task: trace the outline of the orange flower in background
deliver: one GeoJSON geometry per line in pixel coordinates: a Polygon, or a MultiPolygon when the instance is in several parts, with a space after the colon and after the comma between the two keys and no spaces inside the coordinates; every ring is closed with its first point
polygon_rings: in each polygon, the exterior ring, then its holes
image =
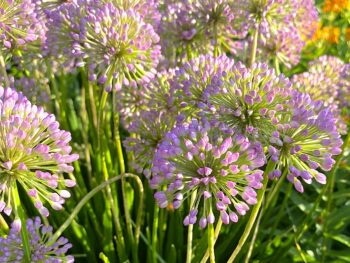
{"type": "Polygon", "coordinates": [[[323,7],[323,11],[326,12],[333,12],[338,13],[345,9],[350,10],[350,0],[326,0],[323,7]]]}
{"type": "Polygon", "coordinates": [[[328,42],[332,44],[339,44],[340,30],[338,27],[334,27],[330,26],[322,27],[322,24],[319,24],[318,28],[312,38],[312,41],[323,40],[328,42]]]}
{"type": "Polygon", "coordinates": [[[350,28],[347,28],[346,31],[345,37],[346,41],[350,41],[350,28]]]}

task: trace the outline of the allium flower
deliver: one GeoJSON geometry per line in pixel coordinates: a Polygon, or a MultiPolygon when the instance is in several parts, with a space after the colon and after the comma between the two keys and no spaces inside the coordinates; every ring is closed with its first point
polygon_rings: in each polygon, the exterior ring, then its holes
{"type": "Polygon", "coordinates": [[[241,21],[247,20],[250,28],[258,28],[263,37],[270,37],[271,33],[277,33],[277,30],[282,30],[285,28],[295,27],[301,36],[308,36],[313,34],[313,32],[317,27],[317,23],[318,17],[316,8],[312,0],[303,1],[299,0],[241,0],[233,5],[235,8],[237,17],[242,16],[241,21]]]}
{"type": "Polygon", "coordinates": [[[133,10],[138,13],[140,14],[144,21],[151,24],[155,27],[159,26],[159,21],[160,23],[161,16],[158,10],[159,4],[159,0],[102,0],[102,2],[109,3],[113,3],[115,7],[125,10],[133,10]]]}
{"type": "Polygon", "coordinates": [[[260,141],[265,145],[269,145],[268,141],[273,131],[275,131],[280,120],[279,115],[281,111],[285,108],[285,102],[289,99],[291,92],[291,84],[289,80],[282,75],[276,76],[274,70],[268,68],[267,64],[254,64],[250,69],[238,61],[226,74],[221,80],[221,86],[216,86],[209,98],[209,103],[215,119],[224,125],[250,137],[260,141]]]}
{"type": "Polygon", "coordinates": [[[289,68],[293,65],[299,64],[302,48],[304,47],[305,43],[300,36],[294,27],[291,28],[279,31],[278,30],[276,34],[272,33],[270,37],[263,41],[259,41],[260,43],[258,53],[259,59],[262,61],[266,61],[266,57],[271,60],[275,59],[289,68]]]}
{"type": "Polygon", "coordinates": [[[271,160],[276,163],[276,170],[269,174],[270,178],[280,177],[283,170],[286,174],[289,181],[294,184],[297,191],[302,192],[304,191],[301,180],[309,184],[314,179],[322,184],[326,184],[326,176],[318,171],[319,168],[325,171],[330,171],[335,162],[332,157],[341,153],[341,149],[342,141],[336,127],[336,121],[330,109],[322,107],[322,101],[314,102],[309,95],[294,91],[285,114],[282,114],[283,118],[278,126],[278,131],[273,132],[268,150],[271,160]]]}
{"type": "Polygon", "coordinates": [[[0,5],[0,35],[1,49],[6,50],[12,48],[28,48],[27,44],[32,42],[43,36],[44,32],[42,28],[42,25],[37,17],[37,15],[34,11],[36,5],[30,0],[5,0],[0,5]]]}
{"type": "Polygon", "coordinates": [[[77,66],[87,65],[89,72],[91,81],[97,80],[98,84],[105,84],[108,91],[114,88],[118,89],[122,86],[130,86],[135,87],[139,84],[142,85],[148,82],[154,77],[155,71],[160,55],[160,47],[156,44],[159,40],[158,36],[154,31],[152,26],[143,22],[139,14],[131,10],[124,11],[116,8],[112,3],[102,4],[94,4],[84,0],[81,5],[77,4],[65,5],[51,15],[51,22],[48,30],[53,29],[48,38],[48,45],[54,53],[56,49],[67,53],[66,56],[73,56],[79,61],[77,66]],[[67,42],[66,38],[70,38],[67,42]]]}
{"type": "Polygon", "coordinates": [[[47,201],[53,209],[60,210],[66,198],[70,198],[70,193],[66,190],[60,190],[65,187],[71,187],[75,185],[75,182],[69,179],[64,179],[61,173],[71,173],[74,168],[70,165],[73,161],[77,160],[79,156],[71,153],[72,148],[68,144],[71,139],[70,133],[59,129],[59,124],[55,119],[55,115],[46,113],[41,107],[33,105],[21,94],[10,88],[4,89],[0,87],[0,124],[2,132],[0,136],[0,212],[10,215],[13,208],[16,208],[12,194],[13,189],[17,183],[21,185],[33,201],[35,206],[43,216],[48,216],[49,212],[42,202],[47,201]]]}
{"type": "Polygon", "coordinates": [[[162,8],[162,19],[160,25],[159,33],[161,37],[162,52],[168,60],[171,66],[175,66],[177,63],[181,63],[190,59],[200,54],[212,53],[212,47],[209,38],[206,37],[204,30],[202,30],[194,9],[194,5],[188,1],[184,1],[174,1],[174,3],[167,3],[172,1],[167,1],[162,8]]]}
{"type": "Polygon", "coordinates": [[[210,94],[215,90],[219,89],[223,84],[221,77],[230,71],[233,66],[234,61],[224,55],[214,58],[209,55],[202,55],[186,63],[178,70],[175,73],[174,79],[171,83],[171,93],[178,101],[180,103],[181,111],[187,113],[184,115],[194,115],[202,110],[207,110],[208,106],[208,99],[210,94]]]}
{"type": "Polygon", "coordinates": [[[170,83],[175,73],[173,69],[166,70],[168,71],[157,72],[156,76],[148,83],[140,87],[135,88],[131,87],[125,87],[119,92],[118,97],[119,110],[122,120],[124,127],[128,128],[131,122],[138,119],[141,111],[149,109],[157,109],[158,111],[171,112],[175,114],[177,113],[179,109],[175,96],[172,95],[170,91],[170,83]]]}
{"type": "Polygon", "coordinates": [[[293,76],[292,80],[298,90],[309,94],[313,100],[321,100],[324,102],[324,106],[330,107],[334,116],[338,119],[337,124],[338,128],[341,133],[346,133],[346,126],[342,120],[340,115],[341,107],[340,103],[338,100],[339,96],[338,96],[341,89],[338,85],[342,79],[341,74],[344,67],[344,63],[338,58],[334,57],[323,56],[318,59],[309,63],[309,71],[298,75],[293,76]]]}
{"type": "Polygon", "coordinates": [[[124,141],[124,146],[128,152],[133,152],[134,159],[132,165],[136,169],[139,174],[143,172],[146,177],[150,178],[150,169],[154,155],[157,150],[159,145],[162,141],[165,134],[171,130],[174,126],[176,121],[174,117],[170,115],[165,112],[161,112],[154,110],[148,111],[142,111],[139,117],[134,119],[130,126],[128,130],[131,134],[135,135],[135,137],[131,136],[124,141]]]}
{"type": "Polygon", "coordinates": [[[158,190],[154,195],[158,204],[161,208],[171,205],[176,209],[180,207],[183,201],[194,196],[195,200],[184,220],[185,225],[196,223],[199,215],[199,225],[202,229],[208,224],[214,223],[215,219],[214,210],[217,210],[224,224],[238,221],[238,215],[244,215],[249,209],[249,205],[253,205],[257,202],[255,189],[262,188],[263,171],[257,169],[265,164],[265,157],[261,143],[251,143],[243,135],[222,132],[217,128],[207,124],[201,124],[194,120],[188,125],[178,126],[166,136],[155,155],[153,163],[151,185],[158,190]]]}
{"type": "Polygon", "coordinates": [[[337,100],[341,108],[350,108],[350,64],[346,64],[343,68],[340,74],[340,79],[338,83],[338,87],[339,87],[337,96],[337,100]]]}
{"type": "MultiPolygon", "coordinates": [[[[33,220],[28,218],[26,225],[30,244],[31,256],[31,263],[40,263],[44,262],[49,263],[70,263],[74,262],[74,257],[65,255],[72,246],[65,237],[60,237],[54,244],[50,245],[52,234],[52,227],[42,225],[39,217],[37,217],[33,220]]],[[[21,235],[12,225],[9,235],[6,238],[0,237],[0,262],[24,262],[24,250],[21,235]]]]}
{"type": "Polygon", "coordinates": [[[235,53],[235,44],[233,38],[241,37],[239,38],[245,37],[245,33],[242,34],[241,27],[239,31],[236,23],[235,16],[232,9],[232,3],[227,0],[199,0],[193,2],[194,8],[194,12],[198,18],[199,23],[201,28],[205,33],[206,37],[210,39],[214,47],[215,52],[222,53],[228,52],[235,53]]]}

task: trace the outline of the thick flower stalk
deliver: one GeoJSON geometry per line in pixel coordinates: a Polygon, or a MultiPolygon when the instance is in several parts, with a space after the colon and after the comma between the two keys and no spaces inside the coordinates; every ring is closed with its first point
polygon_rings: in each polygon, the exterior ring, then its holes
{"type": "Polygon", "coordinates": [[[304,192],[302,181],[310,185],[313,179],[322,184],[326,184],[326,176],[318,170],[330,171],[335,163],[333,156],[341,153],[342,141],[336,127],[336,119],[333,115],[330,108],[326,108],[322,106],[322,101],[313,101],[308,94],[301,93],[297,91],[293,91],[292,99],[288,103],[288,108],[285,109],[286,113],[282,115],[281,121],[278,125],[278,131],[273,132],[268,149],[269,156],[272,161],[276,163],[274,171],[268,175],[271,179],[280,177],[283,172],[287,173],[288,180],[293,184],[297,191],[304,192]]]}
{"type": "Polygon", "coordinates": [[[292,90],[290,81],[282,75],[276,76],[274,70],[268,68],[267,64],[253,64],[250,69],[238,61],[221,79],[222,86],[215,86],[209,97],[210,108],[215,119],[222,125],[236,130],[252,139],[262,142],[265,146],[269,145],[269,140],[273,131],[275,131],[280,120],[279,114],[285,107],[285,103],[289,98],[292,90]]]}
{"type": "MultiPolygon", "coordinates": [[[[65,237],[60,237],[54,244],[50,244],[52,235],[52,227],[42,225],[40,218],[36,217],[34,220],[30,219],[27,220],[26,227],[29,236],[31,255],[31,263],[70,263],[74,262],[74,257],[69,255],[65,255],[72,246],[65,237]]],[[[0,262],[23,262],[24,256],[23,246],[21,237],[14,225],[13,224],[9,234],[6,238],[0,236],[0,262]]]]}
{"type": "Polygon", "coordinates": [[[30,0],[15,0],[11,1],[7,0],[0,3],[0,36],[1,49],[3,53],[13,48],[25,49],[29,48],[28,44],[29,44],[40,38],[44,38],[45,32],[42,24],[35,11],[35,4],[30,0]]]}
{"type": "Polygon", "coordinates": [[[154,196],[161,209],[170,205],[176,209],[187,199],[194,195],[195,200],[183,222],[187,225],[196,223],[199,216],[199,226],[204,229],[207,224],[213,224],[217,213],[225,224],[238,221],[238,215],[244,216],[249,209],[249,205],[254,205],[257,201],[256,189],[262,188],[263,171],[257,169],[265,164],[265,156],[260,142],[252,143],[243,135],[224,132],[208,123],[200,123],[194,119],[189,125],[180,125],[166,135],[154,158],[152,170],[153,176],[150,182],[152,187],[158,189],[154,196]]]}
{"type": "Polygon", "coordinates": [[[165,134],[171,130],[174,126],[176,122],[175,116],[172,116],[166,112],[160,112],[153,110],[147,111],[142,111],[139,117],[134,119],[130,126],[128,130],[133,136],[129,137],[124,141],[124,145],[127,151],[133,153],[133,160],[132,165],[135,170],[139,173],[143,173],[149,179],[151,175],[150,169],[154,155],[162,141],[165,134]]]}
{"type": "Polygon", "coordinates": [[[16,184],[20,184],[27,193],[35,206],[43,216],[48,216],[49,212],[43,203],[48,203],[54,210],[60,210],[66,199],[70,197],[70,193],[63,188],[67,187],[72,187],[76,184],[73,180],[64,178],[62,173],[71,173],[74,169],[71,163],[78,159],[79,155],[71,153],[72,149],[69,143],[71,136],[69,132],[59,129],[59,124],[55,119],[55,115],[44,112],[43,108],[32,105],[23,95],[10,88],[5,89],[0,86],[0,125],[1,129],[0,140],[0,212],[10,215],[13,209],[17,212],[14,198],[16,186],[16,184]]]}

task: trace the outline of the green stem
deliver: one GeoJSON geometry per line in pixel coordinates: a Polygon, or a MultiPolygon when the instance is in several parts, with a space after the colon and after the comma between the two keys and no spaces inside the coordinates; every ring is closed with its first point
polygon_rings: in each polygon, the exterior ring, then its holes
{"type": "Polygon", "coordinates": [[[23,208],[22,208],[20,199],[18,191],[17,185],[15,184],[12,191],[15,204],[15,214],[17,214],[21,222],[21,233],[24,251],[24,259],[25,263],[30,263],[31,261],[31,254],[29,238],[26,226],[26,217],[23,208]]]}
{"type": "Polygon", "coordinates": [[[122,147],[120,136],[119,127],[119,115],[117,103],[116,99],[117,95],[115,90],[113,90],[113,111],[114,133],[114,138],[117,150],[117,152],[119,167],[120,174],[122,175],[121,183],[121,187],[123,199],[123,202],[125,217],[127,231],[131,247],[133,252],[132,255],[134,259],[135,262],[138,262],[137,251],[137,247],[135,243],[134,236],[132,228],[130,212],[129,213],[127,199],[125,192],[125,187],[126,183],[124,178],[123,175],[125,172],[125,164],[122,147]]]}
{"type": "Polygon", "coordinates": [[[251,67],[255,62],[256,57],[257,45],[259,35],[259,31],[258,28],[256,28],[253,33],[253,39],[250,51],[250,55],[249,62],[248,66],[251,67]]]}
{"type": "Polygon", "coordinates": [[[214,229],[213,224],[209,223],[208,224],[208,243],[209,253],[210,263],[215,263],[215,252],[214,247],[215,243],[214,236],[214,229]]]}
{"type": "Polygon", "coordinates": [[[270,160],[267,165],[264,175],[263,181],[263,185],[259,192],[258,191],[257,200],[258,200],[252,211],[242,236],[241,237],[237,246],[231,255],[228,261],[228,263],[232,263],[243,247],[246,241],[250,234],[252,228],[256,219],[262,203],[267,186],[268,180],[268,175],[274,167],[274,163],[270,160]]]}
{"type": "Polygon", "coordinates": [[[157,239],[158,235],[157,233],[159,220],[159,208],[157,204],[155,204],[154,207],[154,213],[152,231],[152,256],[153,262],[157,262],[157,245],[158,241],[157,239]]]}
{"type": "MultiPolygon", "coordinates": [[[[188,228],[187,245],[186,262],[186,263],[190,263],[192,259],[192,250],[193,232],[193,224],[189,224],[188,228]]],[[[192,208],[196,199],[197,191],[196,189],[192,194],[191,197],[190,203],[190,207],[192,208]]]]}
{"type": "MultiPolygon", "coordinates": [[[[220,233],[220,232],[222,225],[222,221],[220,216],[219,219],[215,229],[214,238],[214,246],[215,244],[220,233]]],[[[204,256],[201,261],[201,263],[204,263],[208,260],[209,256],[209,248],[208,248],[204,256]]]]}
{"type": "Polygon", "coordinates": [[[2,54],[0,54],[0,71],[2,76],[3,76],[5,83],[7,87],[10,87],[10,84],[6,69],[6,66],[4,58],[2,54]]]}
{"type": "Polygon", "coordinates": [[[248,250],[247,255],[244,262],[247,263],[251,262],[250,261],[250,259],[254,249],[255,241],[257,237],[259,230],[260,223],[263,213],[263,209],[262,209],[259,214],[255,227],[253,234],[252,241],[251,239],[250,245],[248,250]]]}
{"type": "MultiPolygon", "coordinates": [[[[102,183],[93,189],[83,197],[83,199],[79,202],[70,215],[66,220],[60,227],[53,235],[49,243],[52,244],[57,241],[57,240],[72,222],[77,215],[87,202],[99,192],[111,184],[121,179],[121,175],[114,177],[102,183]]],[[[126,173],[128,174],[122,175],[126,177],[132,177],[136,175],[126,173]]]]}
{"type": "Polygon", "coordinates": [[[1,229],[5,231],[6,232],[10,231],[9,230],[8,224],[7,223],[4,219],[0,213],[0,223],[1,229]]]}
{"type": "Polygon", "coordinates": [[[279,62],[277,56],[275,56],[273,60],[274,63],[274,67],[277,75],[280,75],[281,74],[280,69],[279,62]]]}
{"type": "MultiPolygon", "coordinates": [[[[332,207],[333,195],[335,184],[335,178],[336,172],[339,167],[341,161],[346,147],[349,142],[350,135],[350,131],[346,137],[343,144],[342,148],[342,152],[338,157],[334,166],[329,176],[329,182],[330,182],[327,189],[328,191],[327,197],[328,195],[328,197],[326,209],[324,214],[324,218],[328,218],[327,217],[330,212],[332,207]]],[[[328,244],[328,240],[327,236],[324,235],[324,237],[322,243],[322,262],[325,262],[327,251],[328,244]]],[[[328,229],[328,225],[327,220],[324,224],[324,226],[323,233],[327,233],[328,229]]]]}

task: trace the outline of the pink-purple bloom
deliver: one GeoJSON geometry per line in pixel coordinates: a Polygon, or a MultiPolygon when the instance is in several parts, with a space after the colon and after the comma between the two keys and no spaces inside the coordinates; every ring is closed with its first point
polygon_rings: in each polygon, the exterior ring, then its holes
{"type": "MultiPolygon", "coordinates": [[[[74,262],[74,257],[66,254],[72,246],[65,237],[61,237],[56,241],[51,244],[52,231],[52,227],[43,225],[39,217],[36,217],[34,220],[28,219],[25,226],[27,230],[30,249],[30,257],[32,263],[70,263],[74,262]]],[[[21,235],[13,224],[7,237],[0,237],[0,262],[12,262],[17,263],[24,262],[24,249],[21,235]]]]}
{"type": "Polygon", "coordinates": [[[43,216],[48,216],[50,211],[44,206],[47,202],[54,210],[60,210],[66,199],[71,195],[64,187],[72,187],[76,184],[73,180],[64,178],[63,174],[73,172],[72,162],[76,161],[79,157],[78,154],[72,154],[72,148],[69,144],[71,137],[71,133],[59,129],[59,124],[56,120],[54,115],[46,112],[41,108],[31,104],[26,97],[10,88],[4,88],[0,87],[0,123],[1,129],[0,140],[1,144],[0,151],[0,212],[10,215],[13,209],[17,213],[16,205],[13,196],[13,190],[19,183],[27,193],[35,206],[43,216]]]}
{"type": "Polygon", "coordinates": [[[216,216],[220,216],[224,224],[238,221],[238,215],[245,215],[249,209],[249,205],[254,205],[257,201],[256,189],[262,188],[263,171],[257,169],[265,164],[265,156],[261,144],[257,142],[250,142],[245,136],[226,131],[224,132],[206,122],[198,122],[194,118],[190,124],[179,125],[166,135],[154,157],[152,171],[153,176],[150,182],[151,186],[158,190],[154,195],[161,209],[171,205],[177,210],[186,199],[194,199],[189,212],[183,221],[185,225],[194,224],[198,221],[201,228],[205,228],[207,224],[213,224],[216,216]]]}

